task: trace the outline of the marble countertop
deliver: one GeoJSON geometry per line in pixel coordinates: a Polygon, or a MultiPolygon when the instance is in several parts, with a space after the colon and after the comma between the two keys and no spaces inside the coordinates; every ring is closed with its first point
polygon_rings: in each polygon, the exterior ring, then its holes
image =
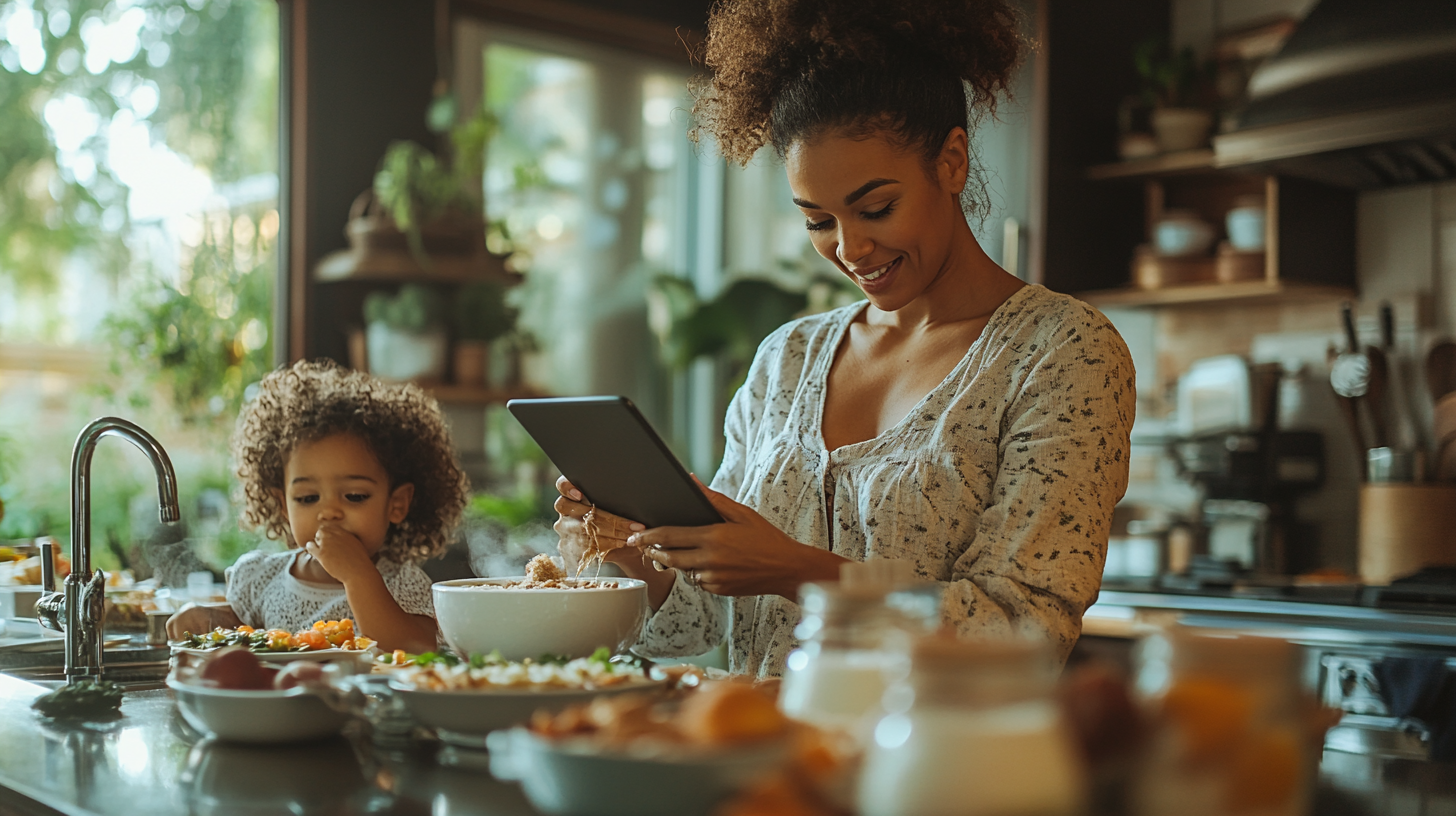
{"type": "Polygon", "coordinates": [[[45,689],[0,673],[0,811],[6,813],[117,816],[169,816],[173,814],[329,814],[333,816],[348,814],[536,814],[516,786],[496,782],[483,767],[442,767],[426,749],[388,753],[354,733],[324,741],[290,745],[244,746],[205,740],[185,724],[167,690],[127,692],[119,720],[75,727],[48,722],[30,708],[31,701],[45,689]]]}

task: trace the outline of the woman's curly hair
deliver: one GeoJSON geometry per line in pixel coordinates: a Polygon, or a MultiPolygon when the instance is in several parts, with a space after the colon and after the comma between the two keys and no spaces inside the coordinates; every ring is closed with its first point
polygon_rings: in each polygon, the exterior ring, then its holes
{"type": "Polygon", "coordinates": [[[781,158],[795,141],[813,138],[827,128],[846,129],[852,136],[881,131],[897,136],[902,147],[919,149],[928,160],[937,155],[952,127],[971,129],[984,113],[994,114],[998,95],[1009,93],[1009,82],[1027,47],[1017,12],[1004,0],[720,0],[711,15],[703,60],[713,75],[696,83],[695,130],[711,133],[724,157],[746,164],[762,146],[771,143],[781,158]]]}
{"type": "Polygon", "coordinates": [[[397,563],[419,563],[442,552],[460,521],[468,496],[469,481],[455,460],[449,433],[436,401],[413,385],[388,385],[364,373],[348,369],[327,360],[303,361],[270,373],[261,381],[257,394],[244,408],[232,439],[243,508],[240,518],[245,526],[262,529],[269,538],[280,538],[294,546],[278,491],[284,490],[284,464],[297,445],[346,432],[362,439],[379,460],[390,480],[390,488],[407,483],[414,484],[414,495],[405,521],[391,525],[380,555],[397,563]]]}

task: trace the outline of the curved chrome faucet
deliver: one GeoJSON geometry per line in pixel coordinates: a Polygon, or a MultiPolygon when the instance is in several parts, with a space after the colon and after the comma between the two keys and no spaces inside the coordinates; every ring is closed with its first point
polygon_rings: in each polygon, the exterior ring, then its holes
{"type": "Polygon", "coordinates": [[[82,430],[74,446],[71,467],[71,571],[65,580],[63,593],[55,590],[52,544],[42,545],[42,579],[44,593],[36,605],[38,616],[45,627],[65,632],[65,676],[72,683],[84,678],[99,679],[103,663],[103,642],[102,635],[105,574],[92,568],[90,554],[90,469],[95,447],[104,436],[118,436],[132,443],[152,462],[157,477],[160,521],[170,524],[180,520],[175,471],[165,450],[147,431],[124,419],[105,417],[93,421],[82,430]]]}

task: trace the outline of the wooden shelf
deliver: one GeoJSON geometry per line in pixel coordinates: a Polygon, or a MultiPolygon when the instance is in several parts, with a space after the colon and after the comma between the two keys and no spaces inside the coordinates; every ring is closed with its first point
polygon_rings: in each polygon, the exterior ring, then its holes
{"type": "Polygon", "coordinates": [[[1353,298],[1357,295],[1352,288],[1338,286],[1292,282],[1250,281],[1252,282],[1198,284],[1151,289],[1128,288],[1077,293],[1078,297],[1097,307],[1146,307],[1196,305],[1226,302],[1264,301],[1268,302],[1329,301],[1353,298]]]}
{"type": "Polygon", "coordinates": [[[1158,155],[1152,157],[1092,166],[1086,170],[1086,177],[1093,180],[1120,179],[1141,179],[1166,175],[1189,174],[1215,171],[1215,155],[1213,149],[1198,149],[1158,155]]]}
{"type": "Polygon", "coordinates": [[[527,387],[518,387],[507,389],[492,389],[484,387],[463,386],[450,384],[420,386],[441,403],[457,405],[484,406],[495,404],[503,404],[511,399],[541,397],[546,395],[527,387]]]}
{"type": "Polygon", "coordinates": [[[325,283],[360,282],[381,284],[418,282],[425,283],[461,284],[481,282],[494,282],[509,286],[520,283],[524,276],[506,269],[503,257],[486,253],[476,256],[439,256],[431,258],[431,268],[425,269],[409,252],[379,251],[361,254],[351,250],[340,250],[325,256],[314,269],[314,280],[325,283]]]}

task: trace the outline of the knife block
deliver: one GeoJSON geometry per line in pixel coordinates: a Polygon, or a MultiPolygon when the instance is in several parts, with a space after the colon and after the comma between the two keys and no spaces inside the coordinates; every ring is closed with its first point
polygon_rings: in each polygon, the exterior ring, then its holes
{"type": "Polygon", "coordinates": [[[1383,483],[1362,485],[1360,489],[1358,539],[1359,574],[1363,584],[1384,585],[1429,566],[1456,566],[1456,485],[1437,484],[1383,483]]]}

